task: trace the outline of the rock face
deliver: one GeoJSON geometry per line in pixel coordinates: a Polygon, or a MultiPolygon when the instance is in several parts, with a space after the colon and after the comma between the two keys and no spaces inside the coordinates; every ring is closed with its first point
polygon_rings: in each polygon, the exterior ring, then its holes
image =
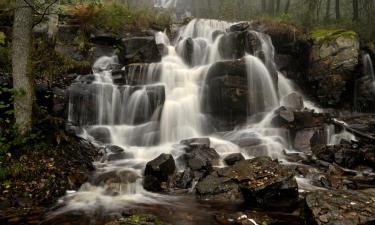
{"type": "Polygon", "coordinates": [[[207,138],[202,138],[198,139],[194,139],[184,140],[180,143],[186,146],[185,150],[185,154],[180,159],[185,163],[187,167],[194,171],[205,171],[209,170],[214,166],[219,164],[220,155],[212,148],[210,148],[210,140],[207,138]]]}
{"type": "Polygon", "coordinates": [[[294,174],[285,167],[274,161],[268,157],[260,157],[249,160],[240,161],[232,166],[216,170],[211,173],[199,181],[196,187],[197,195],[202,198],[206,199],[225,200],[245,200],[246,204],[254,206],[264,206],[271,205],[276,202],[279,204],[285,203],[286,198],[288,202],[292,202],[298,198],[298,189],[294,174]]]}
{"type": "Polygon", "coordinates": [[[146,190],[154,192],[158,192],[163,190],[162,188],[162,184],[163,182],[167,182],[171,176],[175,173],[176,168],[174,159],[173,159],[172,155],[166,154],[163,153],[155,159],[147,163],[144,175],[143,186],[146,190]]]}
{"type": "Polygon", "coordinates": [[[375,196],[374,196],[357,191],[318,191],[307,195],[306,199],[304,220],[305,218],[308,224],[314,224],[319,225],[323,224],[330,225],[336,224],[349,225],[359,224],[362,225],[375,223],[375,196]]]}
{"type": "Polygon", "coordinates": [[[353,77],[353,72],[358,64],[359,60],[359,40],[357,36],[354,32],[338,30],[340,31],[326,31],[319,30],[312,33],[314,40],[314,45],[313,45],[310,57],[310,69],[308,79],[312,86],[313,93],[322,105],[327,107],[338,106],[341,100],[342,96],[346,90],[347,84],[353,77]]]}
{"type": "Polygon", "coordinates": [[[313,151],[314,155],[319,159],[323,160],[330,163],[335,163],[343,167],[348,168],[354,168],[359,165],[369,164],[371,167],[372,161],[372,156],[374,153],[373,146],[367,146],[359,147],[355,145],[345,144],[330,146],[322,145],[314,146],[313,151]]]}
{"type": "Polygon", "coordinates": [[[161,55],[156,44],[154,37],[134,37],[132,38],[126,38],[122,40],[121,49],[119,55],[119,59],[121,64],[126,65],[134,63],[148,63],[159,62],[161,59],[161,55]]]}
{"type": "Polygon", "coordinates": [[[155,159],[147,163],[145,171],[145,175],[148,176],[152,176],[156,177],[159,181],[163,182],[167,181],[169,176],[170,176],[175,172],[176,168],[174,160],[172,156],[173,155],[165,154],[163,153],[155,159]]]}
{"type": "Polygon", "coordinates": [[[245,121],[247,117],[247,107],[248,91],[246,75],[246,67],[244,61],[240,60],[234,61],[227,61],[215,63],[209,70],[206,80],[207,87],[205,92],[202,106],[204,112],[212,116],[213,120],[212,124],[219,130],[227,130],[245,121]]]}
{"type": "MultiPolygon", "coordinates": [[[[327,127],[330,121],[330,115],[325,113],[315,113],[309,110],[299,110],[282,106],[276,110],[271,122],[272,125],[279,128],[284,128],[290,131],[292,143],[294,148],[302,152],[311,153],[311,147],[320,144],[327,144],[327,127]]],[[[285,105],[287,105],[299,108],[303,107],[303,101],[301,105],[300,98],[296,95],[291,95],[290,99],[285,100],[290,102],[285,105]]]]}

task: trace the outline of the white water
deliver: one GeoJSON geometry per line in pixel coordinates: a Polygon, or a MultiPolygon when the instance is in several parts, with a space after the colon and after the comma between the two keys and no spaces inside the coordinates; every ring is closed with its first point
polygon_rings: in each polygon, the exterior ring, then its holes
{"type": "MultiPolygon", "coordinates": [[[[214,38],[214,32],[224,32],[231,24],[226,22],[213,20],[194,20],[180,30],[178,37],[170,41],[165,33],[159,32],[155,34],[156,43],[167,45],[168,52],[161,62],[148,65],[133,65],[129,70],[129,79],[138,81],[137,86],[115,84],[111,77],[110,65],[117,62],[116,57],[103,57],[94,64],[94,82],[86,84],[81,80],[71,87],[68,122],[84,128],[83,137],[94,142],[98,141],[122,147],[128,157],[113,161],[104,160],[96,163],[98,177],[112,172],[120,177],[120,182],[103,182],[99,184],[86,184],[77,192],[67,195],[64,200],[66,206],[61,210],[90,209],[97,207],[114,208],[133,207],[137,203],[156,204],[165,203],[170,197],[146,192],[142,186],[142,174],[146,163],[163,153],[171,154],[177,159],[184,151],[173,145],[185,138],[208,136],[205,116],[201,111],[202,87],[211,64],[225,59],[220,54],[219,45],[224,33],[214,38]],[[183,44],[189,39],[193,44],[192,61],[190,66],[181,55],[185,54],[183,44]],[[129,182],[124,174],[138,177],[129,182]],[[164,98],[164,103],[155,106],[155,102],[160,102],[164,98]],[[86,101],[92,103],[89,107],[85,105],[86,101]],[[141,78],[137,80],[137,75],[141,73],[141,78]]],[[[236,129],[221,136],[210,137],[212,147],[219,153],[222,158],[229,154],[241,152],[247,158],[264,155],[283,160],[283,151],[290,148],[289,134],[286,130],[273,128],[270,123],[274,109],[279,106],[279,98],[296,91],[291,82],[279,74],[279,85],[276,89],[270,70],[274,69],[274,49],[268,35],[257,33],[257,37],[261,40],[262,46],[254,56],[248,54],[244,57],[247,73],[249,99],[248,104],[249,115],[265,113],[265,117],[261,122],[236,129]],[[240,144],[252,139],[257,142],[253,145],[239,147],[240,144]],[[264,63],[257,56],[262,51],[265,57],[264,63]]],[[[161,1],[160,4],[174,4],[173,1],[161,1]]],[[[105,154],[110,155],[116,153],[110,151],[105,154]]]]}
{"type": "Polygon", "coordinates": [[[373,89],[375,93],[375,76],[374,67],[371,58],[371,56],[367,53],[362,56],[363,64],[364,75],[370,78],[371,78],[372,82],[373,89]]]}

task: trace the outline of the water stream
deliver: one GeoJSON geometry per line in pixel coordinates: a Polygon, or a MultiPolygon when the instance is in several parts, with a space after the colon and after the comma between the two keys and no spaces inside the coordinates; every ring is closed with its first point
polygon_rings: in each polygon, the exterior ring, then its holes
{"type": "MultiPolygon", "coordinates": [[[[173,204],[175,197],[147,192],[142,188],[142,176],[146,163],[163,153],[170,153],[177,159],[184,151],[177,144],[180,140],[196,137],[210,137],[211,145],[223,159],[227,154],[241,152],[247,158],[265,155],[282,160],[284,156],[283,151],[290,148],[289,134],[286,130],[273,128],[270,124],[270,119],[274,109],[280,106],[280,98],[297,91],[292,82],[279,73],[277,86],[270,72],[276,69],[274,61],[274,49],[270,38],[265,34],[254,32],[261,42],[261,48],[253,55],[247,53],[243,59],[246,66],[248,89],[248,110],[249,116],[262,113],[266,116],[259,123],[251,123],[220,135],[208,133],[209,127],[206,116],[202,111],[202,90],[210,67],[217,62],[230,59],[223,57],[219,45],[231,23],[213,20],[193,20],[187,25],[181,28],[175,40],[171,40],[162,32],[155,33],[155,38],[158,44],[167,45],[168,52],[160,62],[147,65],[134,65],[130,68],[122,68],[129,71],[129,79],[134,79],[140,74],[137,85],[122,85],[115,82],[111,75],[111,66],[117,63],[117,57],[102,57],[94,64],[92,76],[81,76],[70,88],[68,120],[70,124],[76,125],[79,135],[103,147],[104,158],[94,164],[97,169],[92,182],[86,184],[77,192],[70,193],[61,200],[62,208],[54,214],[78,210],[93,212],[99,208],[110,211],[138,205],[161,204],[173,204]],[[242,139],[256,138],[261,142],[254,148],[240,148],[240,144],[242,139]],[[192,45],[191,62],[186,61],[186,44],[192,45]],[[262,62],[261,55],[265,57],[262,62]]],[[[175,1],[160,1],[161,5],[175,4],[175,1]]],[[[305,102],[306,107],[315,108],[311,102],[305,102]]]]}

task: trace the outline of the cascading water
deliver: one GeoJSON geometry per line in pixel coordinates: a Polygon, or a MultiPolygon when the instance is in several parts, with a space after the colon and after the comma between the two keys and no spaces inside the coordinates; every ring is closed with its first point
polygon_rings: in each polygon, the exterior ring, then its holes
{"type": "MultiPolygon", "coordinates": [[[[184,139],[209,135],[206,131],[209,125],[206,116],[201,110],[203,89],[208,71],[214,63],[224,60],[233,60],[222,56],[221,42],[231,24],[226,22],[213,20],[194,20],[182,28],[174,41],[170,40],[164,32],[155,33],[155,41],[166,46],[167,52],[160,63],[153,63],[148,65],[134,64],[121,69],[128,74],[126,84],[119,83],[111,71],[117,62],[116,57],[103,57],[96,62],[93,68],[94,75],[80,77],[70,88],[68,120],[70,124],[80,127],[82,137],[104,146],[105,155],[102,161],[96,163],[96,182],[85,184],[79,192],[69,194],[65,199],[65,207],[60,211],[67,211],[82,208],[102,207],[111,209],[132,206],[138,203],[162,203],[167,197],[145,191],[142,186],[142,176],[146,163],[163,153],[170,153],[176,158],[182,155],[182,150],[172,145],[184,139]],[[116,177],[116,182],[108,182],[108,177],[116,177]],[[185,52],[187,46],[192,49],[189,53],[185,52]]],[[[279,106],[279,96],[285,96],[295,90],[281,74],[279,74],[279,86],[275,85],[275,79],[271,71],[276,72],[274,60],[274,49],[269,36],[255,32],[261,43],[260,49],[252,55],[246,54],[243,59],[246,69],[248,85],[248,115],[269,113],[262,122],[246,126],[222,135],[214,135],[210,138],[211,144],[222,158],[231,153],[242,152],[247,158],[263,155],[268,155],[274,158],[282,158],[284,149],[289,148],[289,135],[285,130],[272,128],[268,122],[275,108],[279,106]],[[240,146],[250,139],[254,140],[255,146],[240,146]]],[[[170,4],[174,1],[161,1],[161,3],[170,4]]]]}
{"type": "Polygon", "coordinates": [[[363,64],[364,75],[369,77],[371,78],[374,83],[375,81],[375,76],[373,64],[371,58],[371,56],[367,53],[362,56],[363,64]]]}

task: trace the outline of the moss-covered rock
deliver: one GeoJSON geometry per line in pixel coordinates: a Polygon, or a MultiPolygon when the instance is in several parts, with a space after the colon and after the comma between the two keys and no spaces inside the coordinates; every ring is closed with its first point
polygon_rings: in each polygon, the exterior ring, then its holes
{"type": "Polygon", "coordinates": [[[358,35],[354,31],[336,30],[316,30],[311,33],[311,37],[313,41],[313,45],[310,56],[310,64],[309,73],[307,80],[311,83],[314,96],[316,96],[321,104],[326,107],[332,107],[339,106],[342,101],[342,97],[346,90],[349,81],[354,79],[353,74],[359,62],[360,47],[358,35]]]}

